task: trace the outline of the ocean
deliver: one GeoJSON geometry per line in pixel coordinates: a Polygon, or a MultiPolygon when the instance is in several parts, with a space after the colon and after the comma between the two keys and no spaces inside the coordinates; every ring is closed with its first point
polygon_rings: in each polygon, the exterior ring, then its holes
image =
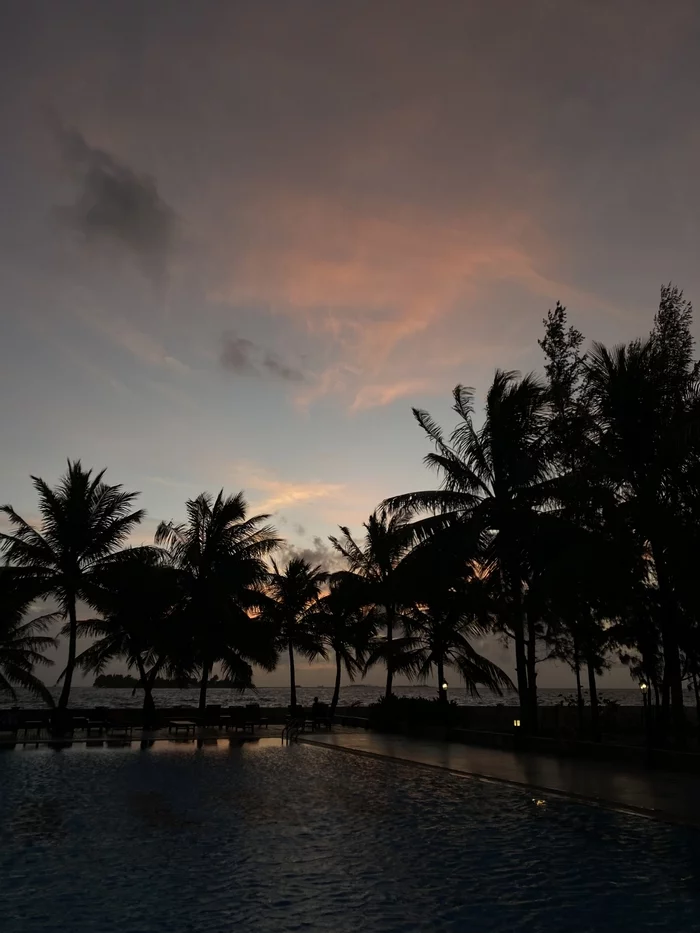
{"type": "MultiPolygon", "coordinates": [[[[137,708],[143,706],[142,690],[129,688],[99,688],[84,686],[72,688],[70,705],[74,707],[137,708]]],[[[208,689],[207,700],[209,704],[236,705],[257,702],[263,707],[284,707],[290,704],[289,687],[262,687],[242,694],[230,689],[208,689]]],[[[384,687],[359,684],[341,686],[339,706],[344,707],[357,706],[364,707],[377,702],[384,694],[384,687]]],[[[485,691],[479,698],[468,697],[463,687],[448,690],[449,699],[460,705],[483,706],[518,706],[518,697],[516,691],[508,691],[501,698],[485,691]]],[[[185,689],[155,689],[154,698],[157,707],[198,706],[198,687],[185,689]]],[[[602,701],[613,700],[620,705],[631,706],[641,705],[640,690],[633,688],[612,688],[599,691],[602,701]]],[[[306,707],[311,705],[315,696],[321,702],[330,703],[333,691],[331,686],[297,687],[297,702],[306,707]]],[[[540,706],[550,706],[575,700],[575,690],[563,688],[541,688],[538,692],[540,706]]],[[[396,686],[394,692],[399,696],[432,698],[438,695],[434,686],[396,686]]],[[[43,702],[22,691],[18,691],[18,705],[30,708],[44,707],[43,702]]],[[[0,694],[0,708],[9,708],[15,703],[8,695],[0,694]]],[[[60,686],[50,690],[57,700],[60,694],[60,686]]],[[[587,691],[583,692],[587,702],[587,691]]]]}

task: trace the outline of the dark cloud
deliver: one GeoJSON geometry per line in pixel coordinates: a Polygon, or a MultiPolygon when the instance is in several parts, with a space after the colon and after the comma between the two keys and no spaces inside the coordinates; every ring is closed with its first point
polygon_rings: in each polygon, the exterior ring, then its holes
{"type": "Polygon", "coordinates": [[[138,173],[105,151],[91,146],[77,129],[60,127],[58,134],[62,156],[78,187],[76,199],[72,205],[57,208],[55,214],[63,224],[83,235],[87,241],[118,245],[127,249],[142,270],[150,277],[161,280],[166,274],[169,255],[173,246],[177,222],[175,212],[161,199],[155,180],[148,175],[138,173]]]}
{"type": "Polygon", "coordinates": [[[262,364],[265,369],[272,375],[287,381],[299,382],[304,381],[304,375],[298,370],[286,364],[274,355],[268,352],[266,354],[262,364]]]}
{"type": "Polygon", "coordinates": [[[220,357],[220,364],[227,370],[239,375],[254,375],[259,372],[251,357],[255,354],[255,345],[249,340],[234,335],[226,332],[223,337],[223,345],[220,357]]]}
{"type": "Polygon", "coordinates": [[[305,382],[305,376],[301,371],[287,364],[276,355],[269,351],[265,351],[252,341],[238,336],[229,331],[223,334],[223,344],[220,356],[220,362],[223,368],[237,375],[268,375],[284,381],[295,382],[305,382]]]}

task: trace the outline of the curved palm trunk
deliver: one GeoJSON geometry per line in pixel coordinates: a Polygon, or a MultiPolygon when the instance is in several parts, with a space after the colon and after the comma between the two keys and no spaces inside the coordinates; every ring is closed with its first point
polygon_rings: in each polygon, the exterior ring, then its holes
{"type": "Polygon", "coordinates": [[[209,663],[204,663],[202,667],[202,675],[200,683],[199,709],[202,713],[206,708],[206,701],[208,682],[211,669],[209,663]]]}
{"type": "Polygon", "coordinates": [[[152,726],[155,722],[155,713],[156,709],[152,691],[154,682],[157,675],[158,665],[154,665],[151,671],[147,672],[140,658],[136,658],[141,685],[144,692],[143,711],[143,718],[144,726],[152,726]]]}
{"type": "Polygon", "coordinates": [[[70,695],[73,674],[75,666],[77,643],[77,618],[76,601],[74,596],[70,596],[68,600],[69,632],[69,644],[68,657],[62,691],[59,699],[58,708],[59,712],[64,712],[67,708],[70,695]]]}
{"type": "Polygon", "coordinates": [[[339,699],[339,693],[341,682],[342,669],[341,664],[341,656],[337,649],[335,653],[336,661],[336,673],[333,697],[332,698],[330,710],[330,717],[333,718],[339,699]]]}
{"type": "Polygon", "coordinates": [[[394,665],[393,650],[393,633],[394,613],[395,611],[393,606],[386,606],[387,614],[387,677],[385,695],[387,700],[391,697],[393,689],[393,669],[394,665]]]}
{"type": "Polygon", "coordinates": [[[291,637],[288,641],[289,664],[290,674],[290,701],[293,713],[296,709],[297,705],[295,671],[294,651],[291,637]]]}

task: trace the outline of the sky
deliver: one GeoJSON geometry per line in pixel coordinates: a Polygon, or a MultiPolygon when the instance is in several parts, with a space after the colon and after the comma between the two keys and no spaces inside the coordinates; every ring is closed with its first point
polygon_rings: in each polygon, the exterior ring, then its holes
{"type": "MultiPolygon", "coordinates": [[[[56,482],[70,456],[140,493],[148,515],[135,540],[150,541],[160,519],[182,518],[184,500],[204,490],[244,490],[253,510],[269,512],[292,547],[318,560],[329,559],[327,536],[346,523],[355,531],[383,497],[435,484],[421,463],[428,448],[410,408],[426,408],[449,429],[452,387],[465,382],[482,396],[496,367],[525,372],[543,367],[537,342],[547,310],[560,299],[585,337],[613,344],[649,331],[661,283],[674,280],[691,300],[700,296],[700,122],[700,9],[694,0],[430,0],[228,0],[117,2],[5,0],[0,11],[0,364],[1,498],[31,520],[37,511],[29,474],[56,482]]],[[[558,686],[570,676],[543,666],[539,682],[558,686]]],[[[629,685],[625,670],[608,676],[609,685],[629,685]]],[[[308,683],[320,683],[328,672],[313,670],[308,683]]],[[[280,671],[260,683],[285,682],[280,671]]],[[[511,663],[493,644],[493,656],[511,663]]]]}

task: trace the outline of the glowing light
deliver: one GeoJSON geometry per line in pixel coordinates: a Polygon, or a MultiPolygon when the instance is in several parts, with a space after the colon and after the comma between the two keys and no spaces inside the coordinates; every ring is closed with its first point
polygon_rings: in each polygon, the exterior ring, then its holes
{"type": "Polygon", "coordinates": [[[442,688],[443,690],[447,690],[448,688],[448,684],[447,682],[443,682],[442,684],[442,688]]]}
{"type": "Polygon", "coordinates": [[[546,806],[546,801],[543,799],[537,799],[533,798],[533,800],[536,805],[537,806],[541,807],[546,806]]]}
{"type": "Polygon", "coordinates": [[[644,694],[648,690],[649,686],[646,682],[641,682],[640,685],[640,689],[644,694]]]}
{"type": "Polygon", "coordinates": [[[517,728],[519,728],[521,725],[521,721],[518,719],[514,719],[513,722],[513,726],[517,728]]]}

